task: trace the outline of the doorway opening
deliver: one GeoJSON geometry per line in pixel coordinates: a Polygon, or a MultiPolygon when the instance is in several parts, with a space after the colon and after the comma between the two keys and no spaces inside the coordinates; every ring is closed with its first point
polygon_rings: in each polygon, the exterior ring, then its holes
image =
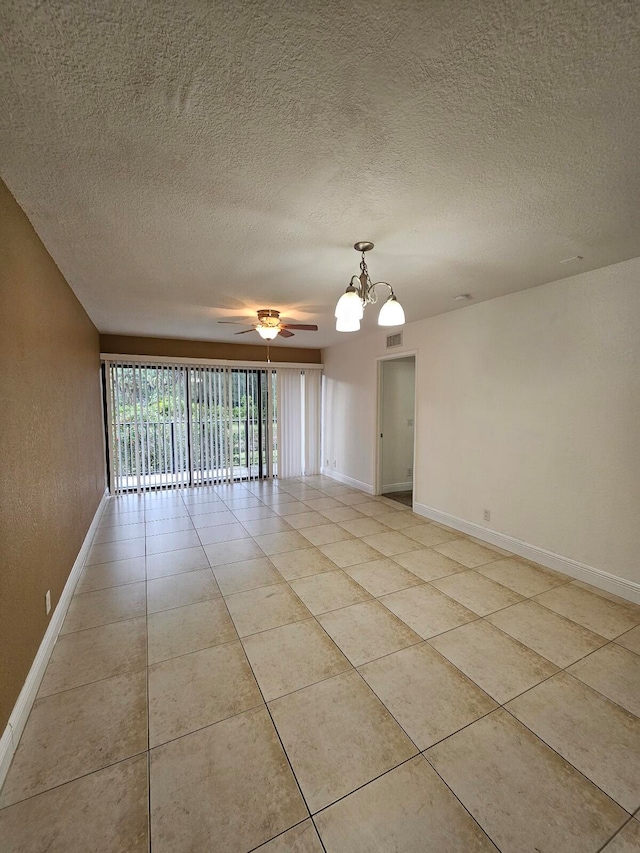
{"type": "Polygon", "coordinates": [[[416,372],[415,355],[407,355],[379,360],[379,381],[377,493],[410,507],[413,507],[415,412],[415,378],[416,372]]]}

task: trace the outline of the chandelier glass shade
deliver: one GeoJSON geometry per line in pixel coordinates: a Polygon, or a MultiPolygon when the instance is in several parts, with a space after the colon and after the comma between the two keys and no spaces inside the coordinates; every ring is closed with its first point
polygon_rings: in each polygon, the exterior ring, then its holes
{"type": "Polygon", "coordinates": [[[405,316],[403,308],[397,300],[395,295],[391,294],[380,310],[378,321],[378,325],[383,326],[399,326],[405,324],[405,316]]]}
{"type": "Polygon", "coordinates": [[[335,311],[336,323],[336,330],[343,332],[359,331],[364,314],[364,309],[369,304],[376,304],[378,300],[377,287],[383,286],[389,288],[389,294],[379,313],[378,320],[378,325],[386,327],[403,325],[405,321],[405,315],[402,307],[395,296],[393,289],[387,282],[372,282],[370,277],[365,259],[365,252],[370,251],[375,245],[370,242],[358,242],[353,247],[362,254],[359,276],[353,276],[345,292],[338,300],[335,311]]]}
{"type": "Polygon", "coordinates": [[[342,332],[347,332],[358,331],[360,328],[360,320],[355,317],[346,317],[343,316],[336,318],[336,330],[342,332]]]}
{"type": "Polygon", "coordinates": [[[358,321],[362,319],[364,314],[364,307],[361,299],[355,287],[350,284],[345,293],[340,297],[336,306],[335,315],[337,319],[345,319],[350,318],[358,321]]]}

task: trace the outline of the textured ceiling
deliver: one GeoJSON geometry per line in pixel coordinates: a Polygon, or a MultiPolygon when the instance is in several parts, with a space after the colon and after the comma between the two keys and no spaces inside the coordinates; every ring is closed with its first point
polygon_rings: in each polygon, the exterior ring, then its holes
{"type": "MultiPolygon", "coordinates": [[[[3,0],[0,12],[0,157],[3,176],[100,331],[229,340],[236,328],[214,324],[216,319],[242,316],[262,307],[279,308],[291,321],[319,323],[320,333],[298,333],[289,345],[322,346],[343,338],[333,330],[333,306],[359,263],[351,243],[365,238],[377,244],[369,259],[372,277],[392,282],[410,321],[460,307],[452,296],[466,291],[483,300],[640,255],[639,116],[640,3],[609,0],[363,0],[359,2],[258,2],[3,0]],[[584,261],[560,266],[559,261],[580,254],[584,261]]],[[[375,324],[376,309],[368,308],[365,326],[375,324]]]]}

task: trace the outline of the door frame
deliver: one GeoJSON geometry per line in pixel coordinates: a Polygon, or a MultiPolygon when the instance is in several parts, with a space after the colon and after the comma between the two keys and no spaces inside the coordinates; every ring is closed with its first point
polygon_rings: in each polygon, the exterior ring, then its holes
{"type": "Polygon", "coordinates": [[[376,428],[374,445],[375,449],[374,472],[374,494],[378,496],[382,494],[382,443],[381,439],[383,406],[383,362],[398,360],[413,357],[414,361],[414,410],[413,475],[412,479],[413,487],[413,503],[415,504],[417,457],[417,386],[419,358],[417,350],[409,350],[377,357],[377,392],[375,424],[376,428]]]}

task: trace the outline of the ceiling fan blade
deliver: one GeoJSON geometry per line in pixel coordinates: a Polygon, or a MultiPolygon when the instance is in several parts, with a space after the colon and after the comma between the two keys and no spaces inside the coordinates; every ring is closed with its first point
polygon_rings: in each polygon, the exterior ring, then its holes
{"type": "Polygon", "coordinates": [[[218,320],[217,322],[220,324],[234,324],[243,325],[248,326],[246,325],[251,325],[250,322],[242,321],[230,321],[218,320]]]}
{"type": "Polygon", "coordinates": [[[290,324],[282,324],[281,328],[288,329],[293,329],[311,331],[318,331],[318,325],[290,324]]]}
{"type": "Polygon", "coordinates": [[[256,331],[254,328],[250,328],[239,332],[236,332],[235,335],[240,335],[256,331]]]}
{"type": "Polygon", "coordinates": [[[295,335],[291,332],[290,332],[285,328],[281,327],[279,332],[279,336],[281,336],[285,338],[289,338],[295,335]]]}

